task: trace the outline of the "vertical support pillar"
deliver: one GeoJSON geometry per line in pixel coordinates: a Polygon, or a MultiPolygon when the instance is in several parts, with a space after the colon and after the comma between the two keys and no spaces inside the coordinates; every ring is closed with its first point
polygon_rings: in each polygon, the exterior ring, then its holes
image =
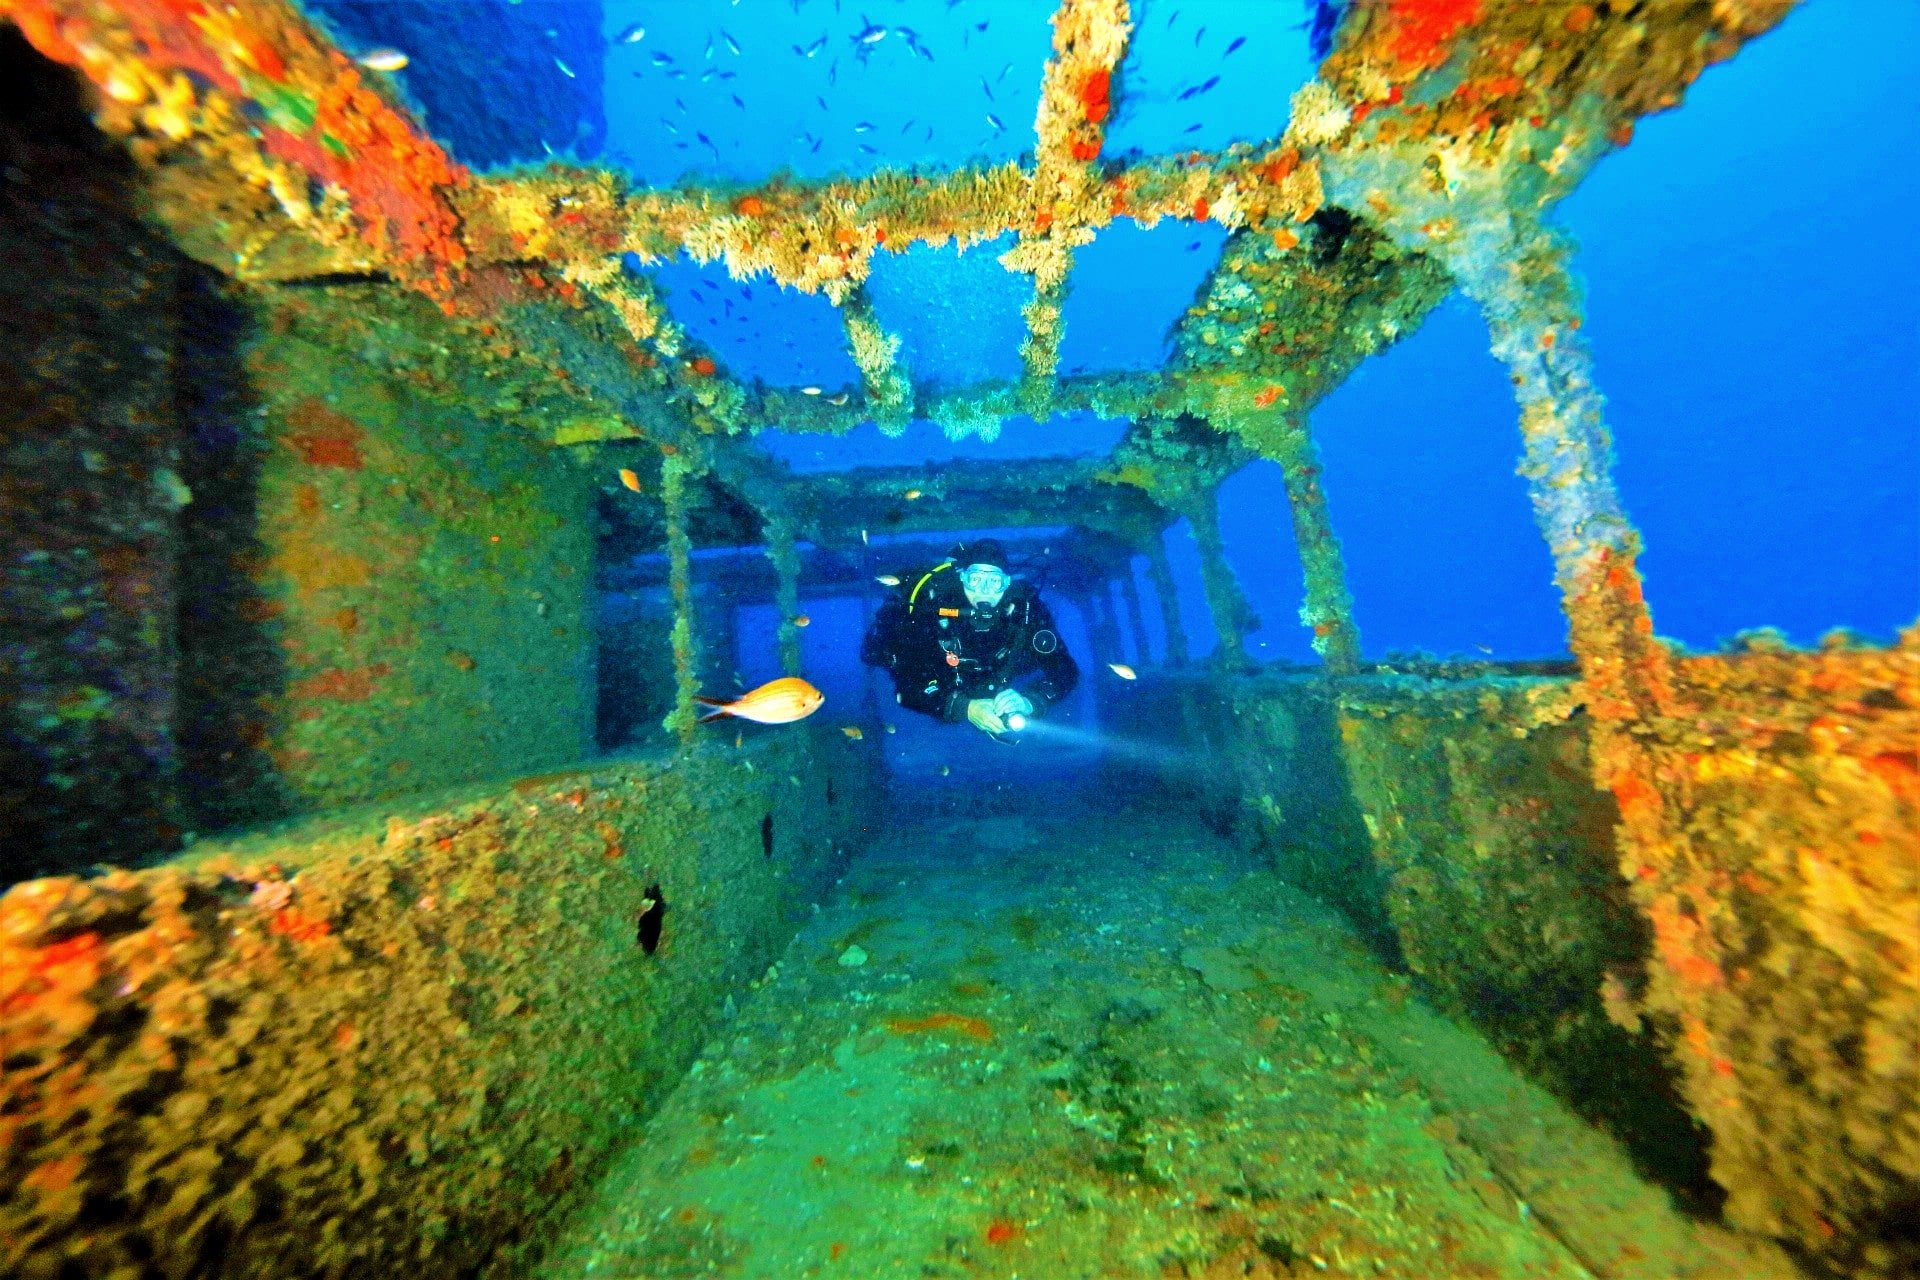
{"type": "Polygon", "coordinates": [[[1130,556],[1122,565],[1119,577],[1122,598],[1127,616],[1127,624],[1133,647],[1135,662],[1145,667],[1151,660],[1149,642],[1144,620],[1142,601],[1130,556]]]}
{"type": "Polygon", "coordinates": [[[1121,653],[1121,639],[1112,604],[1111,583],[1100,579],[1090,587],[1086,594],[1075,600],[1085,620],[1094,655],[1101,664],[1119,660],[1121,653]]]}
{"type": "Polygon", "coordinates": [[[1187,518],[1200,555],[1203,586],[1219,641],[1216,662],[1229,667],[1245,667],[1250,663],[1242,640],[1252,613],[1227,560],[1218,521],[1217,488],[1208,488],[1184,504],[1180,513],[1187,518]]]}
{"type": "Polygon", "coordinates": [[[671,636],[675,681],[675,701],[665,724],[683,744],[691,744],[696,730],[695,703],[696,684],[691,571],[691,547],[687,516],[686,482],[692,465],[677,453],[663,457],[661,494],[664,509],[670,585],[674,614],[671,636]]]}
{"type": "Polygon", "coordinates": [[[885,330],[863,285],[855,285],[838,300],[851,355],[862,376],[868,411],[883,433],[895,437],[904,432],[912,417],[912,383],[897,362],[901,339],[885,330]]]}
{"type": "Polygon", "coordinates": [[[1156,534],[1144,549],[1147,561],[1147,571],[1160,607],[1163,625],[1165,650],[1164,661],[1170,667],[1184,665],[1190,657],[1182,623],[1177,588],[1162,535],[1156,534]]]}
{"type": "Polygon", "coordinates": [[[800,630],[798,625],[800,560],[796,545],[795,529],[789,519],[779,516],[769,516],[765,523],[768,555],[776,573],[776,606],[778,613],[778,646],[783,673],[788,676],[799,676],[802,669],[800,630]]]}
{"type": "Polygon", "coordinates": [[[694,667],[696,690],[706,688],[718,689],[737,685],[740,665],[738,637],[738,613],[733,594],[725,585],[715,582],[694,582],[691,586],[693,634],[699,638],[694,667]]]}
{"type": "Polygon", "coordinates": [[[1551,549],[1570,633],[1570,646],[1580,664],[1591,714],[1608,723],[1659,712],[1671,702],[1670,657],[1655,637],[1636,565],[1639,538],[1626,516],[1610,475],[1611,445],[1602,415],[1603,397],[1594,389],[1590,353],[1582,337],[1579,292],[1567,266],[1568,246],[1544,228],[1530,222],[1503,224],[1488,235],[1462,237],[1449,252],[1449,268],[1486,316],[1494,354],[1507,365],[1520,409],[1525,452],[1521,472],[1527,479],[1537,521],[1551,549]]]}
{"type": "Polygon", "coordinates": [[[1271,411],[1273,418],[1270,429],[1260,431],[1258,438],[1273,442],[1267,453],[1280,465],[1304,580],[1304,599],[1299,618],[1312,632],[1312,647],[1320,655],[1329,675],[1348,675],[1358,669],[1361,649],[1340,544],[1332,529],[1320,480],[1321,464],[1305,418],[1295,412],[1271,411]]]}

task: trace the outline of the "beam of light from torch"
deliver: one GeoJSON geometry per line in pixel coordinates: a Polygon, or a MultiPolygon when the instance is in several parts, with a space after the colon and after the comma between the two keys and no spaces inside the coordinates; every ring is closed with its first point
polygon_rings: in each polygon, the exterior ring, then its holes
{"type": "Polygon", "coordinates": [[[1008,730],[1022,732],[1023,736],[1061,744],[1095,749],[1129,762],[1171,772],[1197,771],[1201,764],[1192,755],[1155,743],[1084,730],[1044,720],[1015,715],[1008,717],[1006,723],[1008,730]]]}

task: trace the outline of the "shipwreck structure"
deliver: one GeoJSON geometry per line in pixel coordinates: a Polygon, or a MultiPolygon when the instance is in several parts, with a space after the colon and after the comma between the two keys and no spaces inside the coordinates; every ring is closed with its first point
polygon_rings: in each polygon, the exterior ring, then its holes
{"type": "Polygon", "coordinates": [[[1202,680],[1141,673],[1161,718],[1234,762],[1206,802],[1397,951],[1434,997],[1566,1094],[1642,1098],[1658,1124],[1699,1125],[1723,1220],[1835,1274],[1897,1276],[1920,1266],[1920,639],[1686,654],[1656,638],[1553,204],[1701,73],[1780,21],[1792,0],[1353,0],[1280,137],[1223,151],[1113,160],[1103,150],[1132,26],[1127,0],[1061,0],[1028,163],[734,188],[637,189],[615,172],[564,165],[471,174],[286,0],[0,0],[9,195],[1,206],[6,610],[0,959],[0,1270],[12,1275],[464,1273],[527,1252],[690,1059],[703,1028],[666,1010],[710,1007],[765,965],[886,804],[880,744],[810,726],[736,747],[694,737],[702,583],[692,550],[725,547],[724,592],[775,604],[787,670],[802,671],[799,593],[847,582],[863,529],[937,537],[976,528],[1062,528],[1063,591],[1107,602],[1141,556],[1157,596],[1102,615],[1115,630],[1165,610],[1164,670],[1187,666],[1162,534],[1189,522],[1220,644],[1202,680]],[[1457,289],[1477,304],[1514,389],[1522,463],[1567,617],[1571,665],[1384,668],[1364,661],[1310,425],[1316,403],[1457,289]],[[1216,222],[1226,243],[1156,374],[1059,376],[1061,314],[1077,251],[1117,223],[1216,222]],[[1019,379],[937,391],[917,382],[864,289],[877,255],[1012,236],[1001,266],[1031,282],[1019,379]],[[835,304],[860,383],[809,396],[739,381],[668,316],[648,269],[679,254],[835,304]],[[931,419],[957,438],[1076,409],[1129,424],[1110,454],[1021,465],[956,462],[932,478],[875,470],[796,475],[755,443],[762,429],[833,434],[931,419]],[[1282,466],[1318,669],[1258,669],[1240,646],[1248,611],[1219,545],[1215,490],[1254,458],[1282,466]],[[601,575],[652,550],[672,616],[595,636],[601,575]],[[636,975],[635,921],[665,904],[674,960],[636,975]],[[637,755],[596,752],[662,720],[671,727],[637,755]]]}

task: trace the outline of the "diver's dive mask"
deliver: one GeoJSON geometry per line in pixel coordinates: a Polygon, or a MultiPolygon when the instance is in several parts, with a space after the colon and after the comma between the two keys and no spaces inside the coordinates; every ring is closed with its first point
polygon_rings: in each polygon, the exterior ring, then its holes
{"type": "Polygon", "coordinates": [[[1011,576],[998,566],[985,563],[967,565],[961,572],[960,579],[963,590],[977,623],[992,616],[1011,583],[1011,576]]]}

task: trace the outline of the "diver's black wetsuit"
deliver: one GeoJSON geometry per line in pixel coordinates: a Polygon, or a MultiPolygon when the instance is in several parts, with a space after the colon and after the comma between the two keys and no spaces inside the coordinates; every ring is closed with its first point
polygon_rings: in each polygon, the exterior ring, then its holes
{"type": "Polygon", "coordinates": [[[1062,643],[1050,612],[1030,585],[1014,580],[996,607],[975,611],[966,599],[957,568],[945,562],[921,576],[908,579],[883,603],[862,645],[862,662],[891,671],[900,705],[948,721],[965,720],[968,702],[1012,686],[1040,710],[1068,695],[1078,681],[1078,667],[1062,643]]]}

